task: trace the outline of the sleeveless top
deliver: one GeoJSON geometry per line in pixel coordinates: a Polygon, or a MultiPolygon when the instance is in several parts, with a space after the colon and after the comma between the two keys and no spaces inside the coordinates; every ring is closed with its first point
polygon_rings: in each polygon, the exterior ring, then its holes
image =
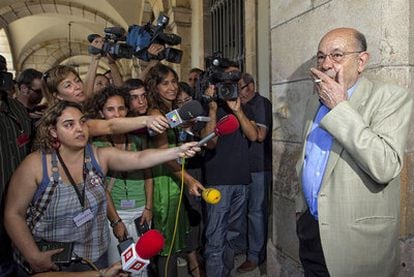
{"type": "MultiPolygon", "coordinates": [[[[73,242],[73,253],[80,257],[86,258],[94,262],[100,258],[107,250],[109,238],[109,231],[106,223],[107,209],[106,195],[103,183],[104,175],[100,167],[95,158],[91,145],[87,144],[85,151],[85,162],[84,167],[85,173],[85,209],[90,209],[93,215],[92,219],[78,227],[75,224],[74,217],[80,214],[84,209],[81,205],[75,190],[71,184],[64,184],[58,170],[58,161],[56,152],[52,152],[52,176],[48,176],[46,160],[46,154],[42,152],[43,178],[28,208],[26,216],[26,221],[35,241],[73,242]]],[[[18,253],[17,258],[17,262],[27,269],[27,263],[22,264],[22,258],[18,253]]],[[[77,185],[78,189],[82,192],[84,184],[82,183],[77,185]]]]}

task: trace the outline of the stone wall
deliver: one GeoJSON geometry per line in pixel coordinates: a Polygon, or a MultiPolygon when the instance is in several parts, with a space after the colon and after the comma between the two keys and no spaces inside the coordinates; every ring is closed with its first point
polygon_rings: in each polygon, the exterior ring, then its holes
{"type": "MultiPolygon", "coordinates": [[[[295,230],[294,196],[298,182],[294,168],[301,146],[300,137],[303,121],[305,104],[312,91],[312,84],[309,80],[309,68],[315,65],[314,57],[320,39],[328,30],[338,27],[353,27],[365,34],[368,42],[368,50],[371,54],[370,64],[366,70],[366,75],[371,78],[378,78],[399,84],[413,91],[412,77],[413,51],[413,23],[408,20],[414,9],[409,0],[377,0],[344,1],[340,0],[310,0],[294,1],[270,0],[270,12],[272,80],[272,98],[274,113],[273,146],[273,203],[271,225],[271,233],[268,245],[268,276],[302,276],[301,269],[298,259],[298,243],[295,230]]],[[[414,265],[412,236],[414,232],[414,158],[413,154],[414,146],[413,130],[411,131],[406,151],[406,164],[402,174],[401,200],[401,276],[412,276],[414,265]]]]}

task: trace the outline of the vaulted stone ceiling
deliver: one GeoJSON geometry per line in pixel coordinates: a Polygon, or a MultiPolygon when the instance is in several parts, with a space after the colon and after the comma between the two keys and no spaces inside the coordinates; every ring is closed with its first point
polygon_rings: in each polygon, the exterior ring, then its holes
{"type": "Polygon", "coordinates": [[[125,28],[132,24],[141,24],[147,22],[151,17],[154,11],[161,10],[171,1],[133,0],[26,0],[0,0],[0,27],[5,29],[9,42],[14,68],[18,72],[27,67],[34,67],[39,70],[44,71],[57,64],[64,62],[77,66],[80,71],[85,71],[90,61],[87,52],[88,43],[86,39],[88,34],[94,33],[103,34],[103,28],[113,26],[121,26],[125,28]]]}

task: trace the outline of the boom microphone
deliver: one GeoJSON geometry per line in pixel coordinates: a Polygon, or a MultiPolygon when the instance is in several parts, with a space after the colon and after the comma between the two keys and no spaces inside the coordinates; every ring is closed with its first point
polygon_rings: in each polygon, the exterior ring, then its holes
{"type": "Polygon", "coordinates": [[[194,100],[185,103],[180,109],[176,109],[166,114],[166,117],[171,128],[177,127],[178,126],[187,121],[198,117],[202,115],[203,113],[203,109],[201,105],[198,101],[194,100]]]}
{"type": "Polygon", "coordinates": [[[143,271],[147,266],[150,262],[149,259],[153,257],[159,253],[164,246],[164,239],[160,232],[152,229],[148,231],[141,236],[136,244],[134,243],[130,244],[130,246],[123,251],[121,255],[122,269],[125,271],[132,273],[139,273],[143,271]]]}
{"type": "Polygon", "coordinates": [[[124,36],[126,31],[125,30],[124,28],[117,26],[113,26],[115,27],[108,27],[104,28],[104,32],[107,33],[113,34],[114,35],[118,37],[122,37],[124,36]]]}
{"type": "Polygon", "coordinates": [[[239,127],[239,123],[237,119],[234,115],[230,114],[229,114],[220,119],[216,124],[216,127],[215,127],[213,132],[209,134],[198,142],[197,146],[202,146],[215,137],[218,136],[228,135],[236,131],[239,127]]]}

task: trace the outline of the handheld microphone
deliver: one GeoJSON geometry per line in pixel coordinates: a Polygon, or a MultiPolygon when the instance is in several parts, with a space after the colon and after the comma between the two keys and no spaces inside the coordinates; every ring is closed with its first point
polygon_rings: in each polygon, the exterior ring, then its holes
{"type": "Polygon", "coordinates": [[[214,188],[208,188],[202,191],[202,197],[205,201],[206,203],[211,204],[217,204],[221,199],[221,195],[220,191],[214,188]]]}
{"type": "Polygon", "coordinates": [[[236,131],[239,127],[239,123],[237,119],[234,115],[230,114],[229,114],[220,119],[216,124],[216,127],[215,127],[213,132],[209,134],[198,142],[197,146],[201,146],[205,144],[212,139],[217,136],[228,135],[236,131]]]}
{"type": "MultiPolygon", "coordinates": [[[[178,126],[184,123],[189,120],[194,119],[200,118],[200,117],[203,113],[203,109],[201,105],[198,101],[194,100],[185,103],[180,109],[176,109],[170,112],[165,115],[168,121],[170,128],[173,128],[178,126]]],[[[149,136],[154,136],[158,134],[153,130],[149,128],[147,129],[149,136]]]]}
{"type": "Polygon", "coordinates": [[[131,245],[123,251],[121,255],[122,270],[132,273],[139,273],[143,271],[148,265],[150,263],[149,259],[158,254],[164,246],[164,239],[162,235],[159,231],[152,229],[143,234],[136,243],[129,244],[131,245]]]}
{"type": "Polygon", "coordinates": [[[165,115],[171,128],[177,127],[178,126],[187,121],[198,117],[202,115],[203,113],[203,109],[201,105],[198,101],[194,100],[185,103],[180,109],[176,109],[170,112],[165,115]]]}

